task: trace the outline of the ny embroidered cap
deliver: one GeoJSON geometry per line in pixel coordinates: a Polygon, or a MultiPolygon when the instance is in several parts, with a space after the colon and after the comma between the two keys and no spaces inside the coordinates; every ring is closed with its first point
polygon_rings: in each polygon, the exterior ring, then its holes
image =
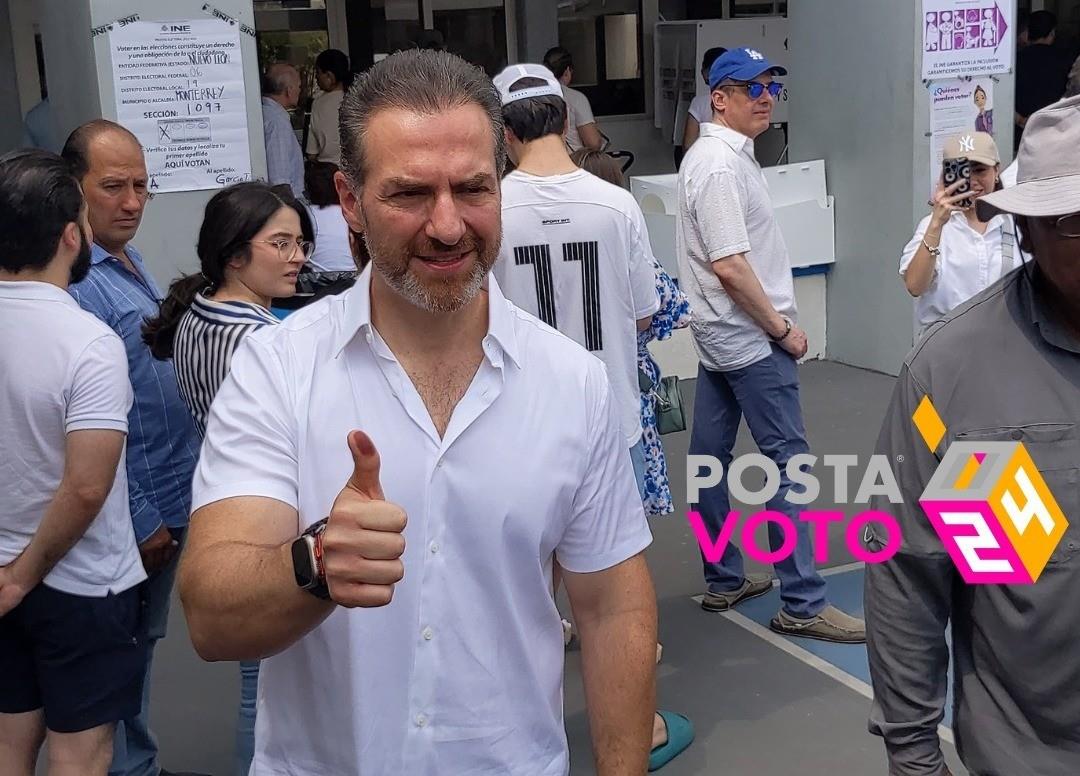
{"type": "Polygon", "coordinates": [[[514,101],[544,96],[556,96],[562,99],[563,95],[562,86],[551,71],[542,64],[514,64],[507,67],[494,78],[494,84],[498,92],[502,106],[514,101]],[[543,80],[544,84],[511,91],[512,86],[523,78],[531,78],[543,80]]]}
{"type": "Polygon", "coordinates": [[[1000,165],[1000,156],[995,141],[990,134],[983,132],[968,132],[948,138],[944,147],[944,160],[965,159],[990,166],[1000,165]]]}
{"type": "Polygon", "coordinates": [[[715,89],[723,80],[750,81],[767,72],[779,76],[787,75],[787,69],[772,64],[763,54],[752,48],[732,48],[716,59],[709,72],[709,81],[710,89],[715,89]]]}
{"type": "Polygon", "coordinates": [[[1080,134],[1080,95],[1056,103],[1033,114],[1025,127],[1018,155],[1017,185],[981,197],[977,203],[980,217],[998,212],[1035,217],[1062,216],[1080,212],[1080,134]]]}

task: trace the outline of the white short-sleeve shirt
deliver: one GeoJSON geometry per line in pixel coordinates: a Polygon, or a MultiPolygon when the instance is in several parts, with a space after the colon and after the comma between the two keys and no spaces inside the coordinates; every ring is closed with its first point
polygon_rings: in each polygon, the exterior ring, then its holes
{"type": "Polygon", "coordinates": [[[691,116],[700,124],[708,123],[712,121],[712,115],[711,94],[695,96],[691,102],[688,111],[691,116]]]}
{"type": "MultiPolygon", "coordinates": [[[[0,458],[0,567],[10,563],[29,545],[64,476],[66,434],[87,430],[111,430],[126,433],[133,397],[123,342],[110,328],[82,309],[65,290],[44,282],[4,282],[0,282],[0,426],[4,431],[4,451],[0,458]]],[[[135,539],[128,504],[126,470],[121,456],[113,484],[100,512],[85,533],[42,581],[50,587],[72,595],[99,597],[125,591],[146,579],[135,539]]]]}
{"type": "Polygon", "coordinates": [[[265,496],[297,507],[302,528],[325,517],[353,469],[346,434],[358,428],[369,433],[381,456],[381,482],[387,499],[402,506],[408,515],[403,577],[388,607],[335,611],[320,625],[285,651],[261,662],[254,774],[301,776],[368,774],[494,774],[562,776],[569,768],[562,714],[563,641],[552,590],[553,560],[574,572],[594,572],[616,565],[642,551],[651,540],[603,364],[575,343],[509,303],[488,278],[489,332],[483,342],[484,359],[441,440],[417,391],[370,320],[370,266],[350,291],[323,300],[245,339],[234,358],[231,371],[214,402],[194,483],[194,509],[231,496],[265,496]]]}
{"type": "Polygon", "coordinates": [[[637,358],[637,320],[651,316],[659,307],[651,247],[642,211],[630,193],[581,169],[567,174],[540,177],[517,171],[505,177],[502,184],[503,232],[501,254],[492,271],[505,295],[516,305],[575,340],[605,363],[615,393],[627,447],[635,446],[642,433],[637,358]]]}
{"type": "Polygon", "coordinates": [[[313,271],[320,272],[356,271],[356,264],[349,242],[349,228],[339,205],[332,205],[324,207],[312,205],[308,208],[314,222],[315,232],[315,249],[307,263],[313,271]]]}
{"type": "Polygon", "coordinates": [[[572,152],[579,150],[583,147],[578,128],[584,126],[595,123],[595,118],[589,101],[586,95],[579,91],[567,86],[563,86],[563,93],[568,111],[568,116],[565,139],[568,146],[572,152]]]}
{"type": "MultiPolygon", "coordinates": [[[[1004,214],[993,217],[988,223],[985,233],[980,234],[969,225],[963,213],[953,213],[942,229],[940,244],[941,253],[936,262],[932,281],[926,292],[914,300],[914,318],[916,335],[932,323],[942,318],[953,309],[988,287],[1020,265],[1022,258],[1016,242],[1013,218],[1004,214]]],[[[899,275],[904,276],[925,236],[930,220],[929,214],[918,225],[915,233],[904,249],[899,262],[899,275]]]]}
{"type": "Polygon", "coordinates": [[[771,344],[765,331],[727,294],[713,270],[713,262],[743,253],[775,310],[795,321],[797,316],[792,270],[784,238],[775,218],[766,181],[754,154],[753,140],[733,130],[711,122],[702,124],[700,138],[688,151],[679,169],[677,191],[676,245],[682,286],[690,301],[695,345],[702,364],[713,371],[728,371],[746,367],[771,355],[771,344]]]}
{"type": "Polygon", "coordinates": [[[345,94],[342,89],[322,93],[313,101],[310,126],[306,153],[317,156],[318,161],[340,165],[340,146],[338,116],[345,94]]]}

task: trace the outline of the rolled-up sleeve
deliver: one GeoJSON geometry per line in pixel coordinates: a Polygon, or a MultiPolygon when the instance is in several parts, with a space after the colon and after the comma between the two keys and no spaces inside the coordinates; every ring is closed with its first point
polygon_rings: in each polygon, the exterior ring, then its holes
{"type": "Polygon", "coordinates": [[[751,249],[744,210],[744,199],[737,175],[733,170],[723,169],[711,173],[702,182],[696,197],[692,199],[696,223],[708,261],[712,262],[739,254],[747,254],[751,249]]]}
{"type": "Polygon", "coordinates": [[[571,517],[555,552],[559,564],[570,572],[587,573],[601,571],[619,564],[644,550],[651,543],[652,538],[637,487],[629,450],[621,430],[619,416],[612,391],[602,364],[598,361],[589,376],[584,397],[591,409],[588,459],[574,500],[571,517]]]}
{"type": "Polygon", "coordinates": [[[298,458],[296,449],[295,416],[291,409],[287,380],[278,354],[258,341],[261,331],[245,338],[234,355],[229,373],[215,397],[208,419],[205,438],[194,478],[192,511],[227,498],[256,496],[275,499],[298,509],[298,458]]]}
{"type": "MultiPolygon", "coordinates": [[[[868,655],[874,694],[868,731],[884,738],[891,776],[940,776],[944,764],[937,729],[943,718],[946,695],[949,652],[945,637],[951,610],[951,593],[957,572],[918,501],[938,462],[919,436],[911,418],[926,392],[906,366],[899,377],[877,445],[877,453],[887,456],[895,471],[904,504],[892,504],[882,497],[873,498],[870,508],[896,516],[902,535],[902,549],[887,562],[866,565],[864,596],[868,655]]],[[[884,543],[874,536],[871,549],[879,549],[884,543]]]]}

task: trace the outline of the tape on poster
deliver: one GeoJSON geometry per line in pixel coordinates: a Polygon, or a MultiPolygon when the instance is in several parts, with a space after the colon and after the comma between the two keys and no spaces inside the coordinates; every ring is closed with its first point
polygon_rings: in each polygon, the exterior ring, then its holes
{"type": "Polygon", "coordinates": [[[91,37],[95,38],[101,35],[112,31],[117,28],[122,28],[140,20],[139,13],[133,13],[129,15],[103,25],[92,27],[90,31],[91,37]]]}
{"type": "Polygon", "coordinates": [[[203,4],[202,11],[231,25],[235,26],[239,26],[240,31],[252,37],[256,37],[256,31],[251,27],[243,23],[226,13],[214,7],[208,3],[203,4]]]}

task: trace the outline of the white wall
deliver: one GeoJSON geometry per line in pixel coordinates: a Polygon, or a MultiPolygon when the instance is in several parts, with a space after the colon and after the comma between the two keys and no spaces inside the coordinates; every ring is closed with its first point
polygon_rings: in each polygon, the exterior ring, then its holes
{"type": "MultiPolygon", "coordinates": [[[[896,375],[912,343],[912,303],[897,274],[899,254],[927,209],[927,184],[929,172],[929,98],[921,80],[921,23],[911,4],[885,0],[834,0],[814,4],[805,0],[789,3],[791,30],[791,161],[825,158],[830,191],[836,198],[837,263],[829,279],[828,318],[828,358],[896,375]]],[[[1013,77],[1001,77],[994,95],[996,113],[1007,118],[1013,111],[1013,77]]],[[[1011,121],[999,121],[998,142],[1004,154],[1011,149],[1011,121]]]]}
{"type": "MultiPolygon", "coordinates": [[[[91,40],[90,29],[136,13],[144,21],[211,18],[202,11],[203,0],[43,0],[38,3],[50,94],[62,138],[78,125],[96,117],[117,118],[107,33],[91,40]]],[[[156,279],[163,286],[180,274],[196,270],[197,264],[194,249],[206,202],[216,192],[209,190],[161,194],[148,203],[141,227],[134,241],[156,279]]],[[[244,66],[252,170],[255,177],[265,177],[266,170],[256,46],[253,37],[241,35],[244,66]]],[[[255,26],[251,0],[215,0],[213,6],[251,26],[255,26]]]]}

